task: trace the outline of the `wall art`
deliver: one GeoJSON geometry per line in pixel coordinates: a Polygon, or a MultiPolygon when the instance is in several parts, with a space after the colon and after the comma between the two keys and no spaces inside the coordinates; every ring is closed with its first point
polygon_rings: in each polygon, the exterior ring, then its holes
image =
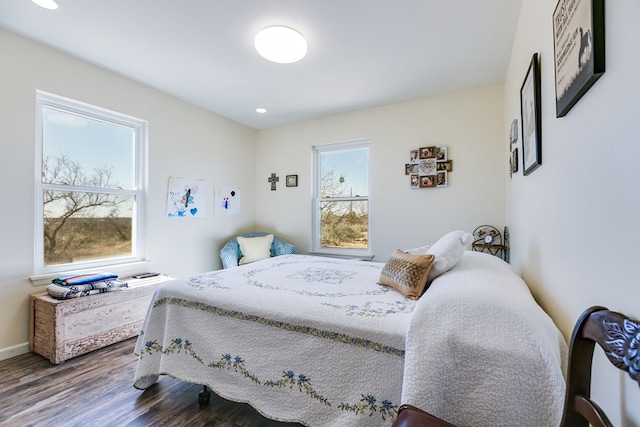
{"type": "Polygon", "coordinates": [[[528,175],[541,165],[541,106],[540,102],[541,94],[541,89],[538,54],[534,53],[525,78],[520,91],[521,109],[522,141],[523,175],[528,175]]]}
{"type": "Polygon", "coordinates": [[[239,215],[241,206],[241,192],[239,187],[229,186],[221,186],[215,188],[215,216],[232,216],[239,215]]]}
{"type": "Polygon", "coordinates": [[[452,171],[452,162],[448,157],[448,151],[447,146],[443,145],[439,146],[434,145],[418,148],[409,149],[409,163],[405,163],[404,173],[409,176],[410,188],[414,189],[423,188],[431,188],[446,187],[448,184],[448,173],[452,171]]]}
{"type": "Polygon", "coordinates": [[[203,180],[196,180],[170,177],[168,183],[167,210],[167,217],[206,217],[206,182],[203,180]]]}
{"type": "Polygon", "coordinates": [[[298,175],[287,175],[286,178],[286,186],[289,187],[297,187],[298,185],[298,175]]]}
{"type": "Polygon", "coordinates": [[[604,0],[559,0],[553,15],[553,28],[556,102],[556,117],[564,117],[568,112],[599,78],[605,71],[605,53],[604,0]]]}

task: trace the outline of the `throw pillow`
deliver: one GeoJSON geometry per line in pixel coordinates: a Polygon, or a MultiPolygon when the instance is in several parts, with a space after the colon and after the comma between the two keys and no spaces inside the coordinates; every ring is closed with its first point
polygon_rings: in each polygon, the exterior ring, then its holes
{"type": "Polygon", "coordinates": [[[427,282],[429,284],[438,276],[454,267],[461,258],[466,250],[470,247],[473,241],[473,235],[464,231],[459,230],[447,233],[426,251],[427,254],[431,254],[436,257],[427,282]]]}
{"type": "Polygon", "coordinates": [[[427,245],[419,247],[405,250],[405,252],[410,254],[413,255],[422,255],[426,254],[431,245],[427,245]]]}
{"type": "Polygon", "coordinates": [[[411,255],[397,248],[391,256],[383,268],[380,275],[378,283],[385,286],[391,287],[411,299],[417,300],[423,294],[427,284],[427,278],[431,269],[434,259],[434,255],[411,255]]]}
{"type": "Polygon", "coordinates": [[[273,234],[268,234],[268,235],[256,237],[246,237],[238,236],[237,239],[242,255],[243,255],[237,264],[242,265],[271,257],[271,248],[273,240],[273,234]]]}

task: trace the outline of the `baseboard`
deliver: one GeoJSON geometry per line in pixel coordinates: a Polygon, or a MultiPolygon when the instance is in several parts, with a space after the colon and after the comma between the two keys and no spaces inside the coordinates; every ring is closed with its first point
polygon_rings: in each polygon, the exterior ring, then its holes
{"type": "Polygon", "coordinates": [[[19,344],[11,347],[0,349],[0,361],[12,358],[24,354],[29,353],[29,342],[24,342],[26,343],[19,344]]]}

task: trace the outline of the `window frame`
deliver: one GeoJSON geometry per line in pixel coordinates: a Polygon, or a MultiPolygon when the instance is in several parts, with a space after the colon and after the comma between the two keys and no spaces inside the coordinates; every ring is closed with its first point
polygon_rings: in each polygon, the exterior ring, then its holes
{"type": "Polygon", "coordinates": [[[343,258],[366,259],[370,260],[373,258],[372,241],[372,200],[371,177],[371,139],[367,138],[357,140],[318,145],[313,146],[313,174],[314,178],[313,189],[312,228],[312,247],[310,252],[321,255],[339,257],[343,258]],[[368,234],[367,249],[332,248],[321,246],[321,229],[320,224],[321,218],[320,211],[321,203],[328,201],[367,201],[368,216],[367,229],[368,234]],[[368,196],[334,197],[321,197],[322,178],[321,173],[322,168],[321,161],[321,154],[328,152],[345,151],[359,148],[366,148],[368,152],[367,177],[368,196]]]}
{"type": "Polygon", "coordinates": [[[39,277],[66,272],[72,272],[109,266],[117,266],[145,261],[144,242],[144,216],[145,196],[147,185],[147,161],[148,125],[146,121],[120,113],[42,91],[36,90],[36,97],[35,203],[34,228],[34,275],[31,279],[38,281],[39,277]],[[93,187],[46,183],[42,181],[44,144],[43,136],[43,113],[45,107],[103,122],[132,129],[134,133],[134,180],[132,189],[124,189],[100,187],[93,187]],[[60,190],[131,196],[133,200],[132,225],[132,256],[108,258],[47,266],[44,257],[44,193],[48,190],[60,190]]]}

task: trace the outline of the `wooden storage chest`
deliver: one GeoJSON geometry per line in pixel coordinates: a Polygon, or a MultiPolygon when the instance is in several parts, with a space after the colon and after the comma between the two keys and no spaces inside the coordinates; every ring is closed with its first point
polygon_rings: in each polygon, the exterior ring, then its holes
{"type": "Polygon", "coordinates": [[[30,296],[30,350],[47,358],[53,363],[58,364],[68,359],[135,336],[139,333],[149,304],[154,292],[161,282],[172,279],[165,276],[158,276],[150,279],[136,280],[125,279],[130,287],[124,290],[64,300],[55,299],[44,292],[30,296]]]}

